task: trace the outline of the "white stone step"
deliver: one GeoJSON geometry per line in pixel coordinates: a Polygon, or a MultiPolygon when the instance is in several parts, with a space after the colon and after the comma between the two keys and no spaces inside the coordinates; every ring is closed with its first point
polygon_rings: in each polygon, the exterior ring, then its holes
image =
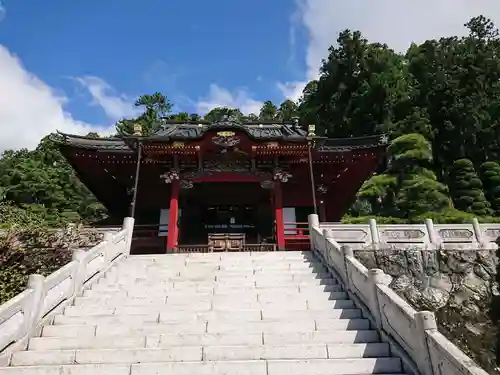
{"type": "Polygon", "coordinates": [[[29,350],[41,350],[45,351],[50,350],[89,349],[132,348],[168,348],[172,346],[194,346],[198,345],[207,346],[222,346],[261,345],[263,342],[263,337],[261,333],[244,335],[238,334],[187,334],[183,333],[177,334],[168,333],[166,334],[134,335],[120,336],[120,335],[96,337],[74,337],[70,338],[52,337],[39,337],[30,339],[29,350]]]}
{"type": "Polygon", "coordinates": [[[114,307],[123,306],[160,306],[166,304],[166,296],[162,297],[133,298],[129,297],[115,297],[107,295],[101,298],[95,297],[79,297],[75,298],[74,302],[74,306],[69,307],[80,307],[82,308],[98,306],[114,307]]]}
{"type": "Polygon", "coordinates": [[[141,335],[171,333],[201,334],[206,332],[206,322],[196,322],[184,325],[176,323],[163,323],[161,324],[136,322],[132,320],[127,323],[117,324],[88,324],[91,322],[84,322],[78,325],[52,325],[44,327],[42,331],[42,336],[47,337],[89,337],[96,336],[125,335],[129,334],[136,335],[141,335]]]}
{"type": "Polygon", "coordinates": [[[339,319],[347,319],[360,318],[362,317],[362,313],[360,309],[345,309],[307,310],[287,311],[266,309],[261,311],[262,320],[271,320],[271,321],[284,319],[289,320],[301,320],[309,318],[318,319],[318,318],[339,319]]]}
{"type": "Polygon", "coordinates": [[[242,321],[257,321],[262,320],[262,314],[260,310],[223,311],[185,311],[174,310],[166,306],[127,306],[115,308],[93,306],[89,307],[73,306],[66,308],[64,315],[69,316],[87,317],[98,316],[129,315],[160,314],[159,321],[163,321],[182,322],[186,323],[198,320],[212,320],[216,319],[242,321]]]}
{"type": "Polygon", "coordinates": [[[126,364],[150,362],[187,361],[198,361],[202,360],[211,361],[263,360],[284,359],[317,359],[364,358],[385,357],[389,356],[389,344],[310,344],[308,345],[268,345],[234,346],[173,346],[163,349],[142,348],[124,349],[101,349],[32,351],[24,351],[13,353],[11,360],[11,366],[57,365],[86,364],[126,364]]]}
{"type": "Polygon", "coordinates": [[[153,375],[164,374],[187,375],[218,375],[222,374],[233,375],[281,375],[285,374],[290,375],[349,375],[391,373],[401,372],[401,363],[399,359],[387,358],[379,359],[336,359],[314,360],[304,360],[300,361],[292,360],[248,361],[228,361],[206,362],[174,362],[158,364],[135,364],[131,366],[131,371],[130,375],[153,375]]]}
{"type": "Polygon", "coordinates": [[[283,300],[288,302],[290,300],[309,300],[307,301],[316,300],[320,301],[337,300],[344,300],[348,298],[347,293],[343,292],[322,293],[308,294],[304,293],[298,294],[287,294],[263,293],[259,293],[257,297],[259,302],[270,302],[279,300],[283,300]]]}
{"type": "Polygon", "coordinates": [[[167,349],[151,349],[147,348],[125,349],[108,349],[86,350],[63,350],[41,351],[26,351],[14,353],[11,360],[11,366],[18,366],[51,365],[70,365],[75,363],[82,364],[126,364],[150,362],[191,361],[201,361],[203,356],[203,351],[201,346],[184,346],[180,347],[170,347],[167,349]]]}
{"type": "Polygon", "coordinates": [[[257,360],[262,359],[270,360],[275,359],[316,359],[365,358],[388,357],[390,353],[389,345],[384,343],[375,343],[373,344],[336,344],[320,345],[316,344],[300,345],[269,345],[247,346],[208,346],[203,348],[204,359],[211,361],[257,360]]]}
{"type": "Polygon", "coordinates": [[[263,310],[203,311],[177,311],[165,308],[165,306],[160,307],[156,306],[128,306],[130,307],[111,309],[104,307],[80,308],[73,310],[66,309],[65,315],[70,316],[83,316],[118,315],[153,314],[160,313],[159,322],[188,322],[198,320],[213,320],[217,319],[221,320],[248,321],[271,320],[284,320],[314,318],[318,317],[335,319],[356,318],[362,317],[361,310],[355,309],[300,310],[292,311],[267,309],[263,310]]]}
{"type": "MultiPolygon", "coordinates": [[[[267,375],[304,375],[308,374],[321,375],[347,375],[370,374],[393,373],[398,373],[402,372],[402,365],[400,359],[394,358],[363,358],[359,359],[348,359],[306,360],[285,360],[267,361],[267,375]]],[[[142,375],[145,373],[139,373],[142,375]]]]}
{"type": "Polygon", "coordinates": [[[92,290],[120,290],[124,288],[136,287],[145,290],[142,288],[149,288],[161,290],[168,290],[179,289],[195,291],[200,285],[204,288],[210,287],[214,288],[220,286],[232,286],[236,285],[240,287],[251,287],[255,286],[262,287],[275,287],[279,284],[279,287],[294,287],[298,285],[304,286],[308,285],[312,286],[317,285],[335,285],[339,282],[333,278],[323,278],[325,279],[307,277],[294,280],[292,278],[286,279],[280,278],[268,277],[254,280],[250,279],[242,279],[238,281],[232,281],[232,279],[227,279],[224,281],[207,281],[203,282],[193,281],[179,281],[173,282],[169,281],[161,282],[152,282],[141,284],[119,285],[95,284],[92,290]]]}
{"type": "Polygon", "coordinates": [[[82,316],[71,316],[59,315],[55,316],[53,324],[56,325],[87,325],[110,324],[136,324],[157,323],[159,319],[159,313],[152,314],[143,314],[121,315],[104,315],[82,316]]]}
{"type": "Polygon", "coordinates": [[[366,330],[370,328],[369,320],[365,319],[307,319],[295,321],[257,321],[244,324],[240,322],[208,321],[208,323],[201,321],[191,322],[187,324],[178,324],[174,322],[151,323],[145,317],[143,321],[136,320],[137,316],[125,316],[116,321],[106,316],[99,319],[92,317],[87,319],[73,320],[74,325],[56,325],[44,327],[41,335],[53,337],[85,337],[107,335],[135,334],[190,333],[250,333],[311,332],[324,327],[330,330],[366,330]]]}
{"type": "MultiPolygon", "coordinates": [[[[281,368],[294,365],[285,365],[276,361],[250,361],[226,362],[222,361],[220,362],[173,362],[162,364],[107,365],[77,365],[55,366],[29,366],[0,368],[0,375],[111,375],[153,375],[164,374],[187,375],[264,375],[271,375],[284,374],[279,372],[281,368]],[[267,371],[267,363],[272,363],[272,373],[267,371]],[[274,369],[278,369],[277,373],[274,369]]],[[[306,366],[306,372],[300,373],[299,372],[289,373],[292,375],[316,374],[321,375],[326,374],[337,375],[341,374],[346,375],[360,375],[360,372],[349,372],[333,370],[329,372],[311,372],[311,365],[314,369],[315,362],[306,366]]],[[[341,360],[323,360],[330,363],[331,367],[337,369],[341,360]]],[[[377,372],[378,375],[406,375],[401,373],[396,373],[386,374],[377,372]]],[[[365,367],[369,367],[367,362],[360,362],[365,367]]],[[[370,374],[366,372],[363,374],[370,374]]]]}
{"type": "Polygon", "coordinates": [[[154,333],[147,335],[136,334],[132,335],[104,335],[97,337],[93,335],[89,336],[61,337],[36,337],[31,339],[29,343],[29,350],[52,350],[126,348],[167,348],[171,346],[227,346],[260,345],[264,343],[267,345],[332,344],[375,343],[380,339],[378,333],[374,330],[361,330],[357,331],[324,331],[277,333],[226,334],[216,334],[208,333],[192,334],[180,333],[176,334],[170,333],[162,334],[154,333]]]}
{"type": "MultiPolygon", "coordinates": [[[[49,366],[30,366],[8,367],[0,367],[0,375],[112,375],[130,375],[131,371],[131,365],[116,364],[108,365],[99,364],[97,365],[83,365],[49,366]]],[[[259,373],[256,372],[251,375],[256,375],[259,373]]],[[[136,372],[136,374],[141,374],[140,372],[136,372]]]]}
{"type": "Polygon", "coordinates": [[[213,322],[209,321],[207,325],[207,333],[257,333],[261,332],[265,333],[302,332],[311,332],[316,330],[365,330],[370,329],[370,322],[366,319],[307,319],[301,320],[248,322],[244,325],[236,322],[221,322],[217,321],[213,322]]]}
{"type": "Polygon", "coordinates": [[[138,283],[151,281],[156,282],[176,280],[189,280],[193,279],[210,280],[216,279],[220,280],[225,279],[263,278],[296,277],[304,277],[327,278],[332,276],[326,270],[314,268],[301,268],[285,270],[270,270],[263,268],[254,269],[248,268],[243,270],[234,269],[226,270],[203,270],[205,271],[186,269],[177,270],[174,272],[164,272],[151,269],[145,269],[140,271],[120,273],[116,272],[107,274],[105,278],[101,279],[99,283],[109,282],[124,283],[134,282],[138,283]]]}
{"type": "MultiPolygon", "coordinates": [[[[222,289],[218,288],[214,291],[208,292],[187,293],[176,291],[165,292],[166,296],[182,296],[186,299],[193,299],[202,298],[206,295],[228,295],[233,297],[243,295],[253,294],[282,296],[285,298],[293,298],[296,296],[330,296],[330,300],[334,298],[332,293],[342,292],[342,287],[339,285],[330,285],[326,291],[316,286],[311,287],[295,288],[274,288],[270,289],[264,288],[228,288],[222,289]]],[[[98,294],[94,297],[76,297],[74,304],[75,306],[84,305],[101,305],[104,303],[108,305],[121,305],[160,304],[165,303],[166,297],[150,297],[152,296],[130,297],[125,293],[121,293],[117,296],[108,294],[102,295],[98,294]]]]}
{"type": "MultiPolygon", "coordinates": [[[[128,299],[112,298],[101,300],[92,299],[85,301],[74,301],[79,304],[76,306],[68,306],[65,310],[64,315],[71,316],[96,315],[119,314],[143,314],[147,312],[176,309],[180,309],[192,301],[196,301],[195,305],[201,309],[206,310],[209,303],[214,302],[216,306],[226,301],[241,297],[238,295],[223,295],[207,296],[200,294],[198,298],[189,295],[182,299],[181,297],[175,298],[169,296],[150,300],[137,299],[133,298],[128,299]]],[[[244,301],[249,304],[253,302],[266,303],[276,303],[280,302],[284,304],[291,300],[304,302],[311,301],[311,305],[317,304],[323,302],[328,302],[328,309],[331,303],[327,301],[342,300],[347,300],[347,295],[343,292],[308,294],[302,293],[279,295],[281,294],[257,294],[259,293],[245,295],[239,302],[244,301]]]]}
{"type": "Polygon", "coordinates": [[[263,333],[263,343],[271,345],[296,344],[305,343],[324,343],[328,344],[349,343],[375,343],[379,341],[380,337],[377,331],[373,330],[359,330],[347,331],[343,330],[335,331],[332,330],[328,331],[300,332],[272,333],[263,333]]]}

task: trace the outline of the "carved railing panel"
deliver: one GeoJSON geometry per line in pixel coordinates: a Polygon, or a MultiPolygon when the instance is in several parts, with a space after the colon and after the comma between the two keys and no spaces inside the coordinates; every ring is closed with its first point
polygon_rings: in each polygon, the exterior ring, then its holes
{"type": "Polygon", "coordinates": [[[327,231],[330,237],[334,238],[339,244],[352,246],[356,250],[404,250],[408,249],[433,250],[441,249],[464,250],[494,250],[498,248],[497,242],[500,237],[500,224],[481,224],[475,219],[469,224],[435,224],[428,218],[424,224],[407,224],[379,225],[372,219],[369,224],[320,223],[320,228],[327,231]]]}

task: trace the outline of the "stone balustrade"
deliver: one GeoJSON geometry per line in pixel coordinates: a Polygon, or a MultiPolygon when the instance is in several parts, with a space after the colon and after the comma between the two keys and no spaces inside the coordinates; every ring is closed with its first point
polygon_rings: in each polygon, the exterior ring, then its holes
{"type": "Polygon", "coordinates": [[[30,275],[26,290],[0,306],[0,366],[5,364],[1,362],[12,352],[25,349],[30,337],[38,333],[42,326],[67,306],[71,304],[74,298],[82,293],[87,288],[104,275],[106,271],[118,261],[129,254],[134,223],[134,218],[125,218],[123,226],[121,230],[113,233],[109,232],[104,234],[104,240],[94,247],[87,251],[77,249],[73,254],[73,260],[47,277],[40,275],[30,275]]]}
{"type": "Polygon", "coordinates": [[[497,224],[486,224],[480,225],[476,222],[471,225],[433,225],[430,220],[423,225],[378,225],[373,221],[368,225],[354,225],[319,223],[317,215],[309,215],[309,224],[312,249],[335,276],[339,277],[349,295],[380,332],[384,341],[390,342],[394,354],[403,358],[407,373],[419,373],[423,375],[488,375],[457,347],[438,331],[434,313],[426,311],[416,311],[390,288],[391,277],[379,269],[368,270],[354,257],[353,247],[359,248],[376,249],[378,245],[383,247],[408,243],[428,249],[442,248],[452,244],[456,250],[456,244],[477,248],[489,246],[500,229],[497,224]]]}
{"type": "Polygon", "coordinates": [[[389,249],[402,250],[406,249],[435,250],[495,250],[499,247],[496,242],[500,236],[500,224],[480,224],[477,219],[473,219],[471,224],[434,224],[431,219],[426,219],[424,224],[398,224],[380,225],[372,218],[368,224],[319,223],[319,229],[328,231],[329,235],[340,245],[347,245],[357,250],[370,250],[389,249]]]}

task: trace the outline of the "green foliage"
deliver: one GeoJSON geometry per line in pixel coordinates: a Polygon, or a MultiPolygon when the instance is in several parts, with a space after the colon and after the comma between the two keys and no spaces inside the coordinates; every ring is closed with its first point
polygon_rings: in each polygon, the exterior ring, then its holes
{"type": "MultiPolygon", "coordinates": [[[[18,207],[12,203],[2,202],[0,206],[0,220],[3,230],[0,236],[0,304],[13,297],[25,289],[27,281],[29,275],[34,273],[48,275],[70,261],[72,255],[71,246],[79,246],[82,241],[82,233],[78,227],[70,225],[69,221],[60,215],[53,214],[53,221],[49,220],[44,210],[38,210],[32,205],[18,207]],[[55,231],[52,225],[57,225],[61,230],[55,231]]],[[[97,232],[89,231],[85,233],[85,245],[94,245],[102,238],[97,232]]]]}
{"type": "Polygon", "coordinates": [[[277,113],[277,118],[283,121],[290,121],[294,119],[294,118],[298,116],[298,108],[296,103],[291,100],[288,99],[281,103],[277,113]]]}
{"type": "Polygon", "coordinates": [[[330,47],[328,57],[324,61],[320,70],[320,78],[306,86],[299,108],[300,116],[304,123],[313,123],[317,125],[317,133],[322,134],[325,130],[331,137],[344,137],[370,135],[389,127],[393,119],[396,104],[408,95],[408,81],[405,75],[404,58],[393,51],[386,46],[378,43],[370,43],[357,31],[353,32],[346,30],[340,34],[336,47],[330,47]]]}
{"type": "Polygon", "coordinates": [[[364,183],[358,194],[358,201],[365,200],[369,202],[374,213],[391,217],[405,218],[409,220],[422,214],[435,211],[439,212],[451,208],[451,204],[446,186],[439,182],[430,168],[432,164],[432,152],[430,144],[422,135],[413,133],[403,135],[395,139],[388,148],[390,164],[386,173],[374,176],[364,183]]]}
{"type": "MultiPolygon", "coordinates": [[[[144,111],[137,118],[131,119],[124,119],[117,122],[116,129],[119,135],[130,135],[134,133],[134,125],[141,125],[143,135],[149,135],[153,134],[161,128],[162,120],[171,110],[173,106],[167,98],[162,93],[157,92],[151,95],[146,94],[139,97],[135,103],[135,106],[139,108],[142,107],[144,111]]],[[[187,112],[184,117],[188,117],[187,112]]]]}
{"type": "Polygon", "coordinates": [[[259,115],[259,119],[265,121],[271,121],[276,119],[277,118],[278,110],[276,106],[270,101],[265,101],[262,107],[261,108],[259,115]]]}
{"type": "MultiPolygon", "coordinates": [[[[58,226],[61,220],[71,218],[75,221],[93,221],[103,219],[106,215],[106,210],[77,178],[73,170],[50,139],[51,135],[43,138],[35,150],[6,151],[0,160],[0,196],[3,200],[11,202],[11,206],[16,209],[39,214],[49,225],[58,226]]],[[[5,221],[0,219],[1,224],[5,226],[5,221]]]]}
{"type": "Polygon", "coordinates": [[[226,116],[233,119],[237,121],[242,121],[244,118],[243,113],[239,109],[235,109],[226,107],[219,107],[213,109],[206,114],[203,119],[206,121],[215,122],[222,121],[226,116]]]}
{"type": "Polygon", "coordinates": [[[480,216],[486,216],[491,214],[491,211],[484,195],[482,183],[477,174],[471,161],[467,159],[459,159],[454,162],[449,171],[449,183],[451,195],[456,208],[463,211],[473,213],[480,216]]]}
{"type": "Polygon", "coordinates": [[[486,162],[481,165],[480,170],[480,177],[484,187],[485,195],[491,206],[494,212],[498,216],[500,216],[500,165],[495,162],[486,162]]]}
{"type": "Polygon", "coordinates": [[[380,216],[368,215],[366,216],[361,216],[357,217],[345,216],[342,219],[342,223],[347,224],[368,224],[370,219],[375,219],[378,224],[401,224],[407,222],[402,219],[398,218],[385,216],[380,216]]]}

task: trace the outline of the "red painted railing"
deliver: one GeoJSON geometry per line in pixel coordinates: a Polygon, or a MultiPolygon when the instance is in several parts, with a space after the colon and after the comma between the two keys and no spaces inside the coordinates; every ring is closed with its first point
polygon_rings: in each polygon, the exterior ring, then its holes
{"type": "Polygon", "coordinates": [[[309,230],[308,223],[302,222],[284,222],[285,240],[285,245],[287,250],[299,250],[301,251],[306,250],[310,250],[309,230]]]}

